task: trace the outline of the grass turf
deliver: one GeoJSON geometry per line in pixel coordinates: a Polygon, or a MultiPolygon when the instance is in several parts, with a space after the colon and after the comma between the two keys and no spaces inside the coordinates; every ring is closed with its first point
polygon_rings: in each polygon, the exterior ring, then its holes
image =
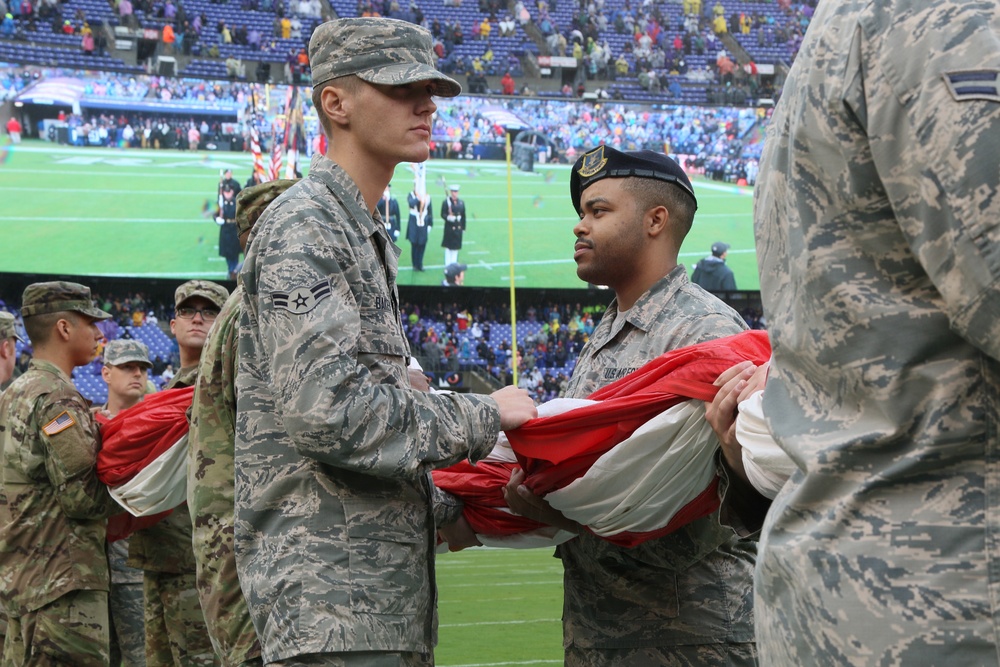
{"type": "MultiPolygon", "coordinates": [[[[0,168],[1,218],[5,247],[18,250],[0,254],[0,272],[170,278],[226,278],[225,262],[217,253],[218,228],[204,208],[215,205],[220,168],[232,167],[236,178],[243,182],[251,171],[249,154],[64,147],[40,141],[29,141],[7,149],[0,168]]],[[[574,270],[572,229],[577,217],[568,196],[569,166],[536,164],[535,173],[512,171],[510,203],[505,163],[433,160],[427,165],[427,185],[435,215],[422,273],[410,270],[410,246],[405,240],[407,194],[414,180],[408,165],[398,167],[391,187],[403,210],[399,284],[439,285],[443,277],[442,223],[438,214],[448,186],[457,182],[467,206],[468,223],[459,260],[469,265],[465,284],[482,287],[509,287],[508,218],[513,217],[515,284],[519,287],[582,288],[574,270]]],[[[727,262],[734,269],[739,289],[759,290],[752,230],[752,190],[695,178],[700,209],[680,255],[689,271],[717,239],[732,244],[727,262]]]]}

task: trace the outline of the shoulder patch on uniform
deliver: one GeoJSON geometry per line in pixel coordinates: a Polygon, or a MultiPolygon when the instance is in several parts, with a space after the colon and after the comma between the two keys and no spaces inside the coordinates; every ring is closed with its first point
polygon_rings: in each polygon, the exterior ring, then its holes
{"type": "Polygon", "coordinates": [[[942,75],[950,93],[956,101],[982,100],[1000,102],[1000,70],[979,69],[962,71],[946,72],[942,75]]]}
{"type": "Polygon", "coordinates": [[[298,315],[308,313],[313,309],[324,299],[332,294],[332,289],[329,279],[322,279],[313,285],[296,287],[288,292],[275,291],[271,293],[271,300],[275,308],[280,308],[298,315]]]}
{"type": "Polygon", "coordinates": [[[76,424],[76,422],[72,415],[66,411],[64,411],[43,427],[42,430],[46,435],[51,436],[55,435],[67,429],[76,424]]]}

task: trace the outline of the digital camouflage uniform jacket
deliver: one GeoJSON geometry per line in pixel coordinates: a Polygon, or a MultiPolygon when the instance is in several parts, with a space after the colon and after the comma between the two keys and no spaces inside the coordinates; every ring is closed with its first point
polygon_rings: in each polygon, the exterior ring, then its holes
{"type": "Polygon", "coordinates": [[[106,518],[118,508],[96,474],[96,457],[99,446],[98,432],[87,404],[65,373],[49,362],[33,359],[27,372],[18,378],[0,398],[0,533],[0,607],[8,616],[23,616],[74,590],[109,591],[109,570],[105,552],[106,518]]]}
{"type": "Polygon", "coordinates": [[[258,221],[241,275],[245,292],[240,330],[237,383],[236,492],[236,553],[239,573],[266,662],[303,654],[352,651],[431,651],[436,633],[433,551],[435,539],[429,470],[470,457],[476,461],[492,450],[500,426],[496,402],[485,396],[416,393],[410,390],[406,370],[408,346],[402,330],[395,284],[398,250],[388,239],[381,218],[373,219],[353,181],[328,158],[315,156],[308,177],[277,198],[258,221]]]}
{"type": "Polygon", "coordinates": [[[188,508],[193,522],[193,551],[197,567],[198,592],[214,649],[227,667],[239,665],[260,655],[260,648],[237,575],[233,539],[235,480],[235,381],[238,330],[243,290],[238,285],[226,302],[212,326],[203,349],[192,406],[189,440],[188,482],[187,487],[188,508]]]}
{"type": "MultiPolygon", "coordinates": [[[[752,588],[755,542],[738,540],[733,530],[721,525],[718,511],[669,535],[629,548],[620,547],[586,532],[556,549],[564,565],[564,644],[586,648],[618,649],[640,647],[753,642],[752,588]]],[[[689,281],[684,266],[679,266],[651,287],[621,319],[614,300],[581,353],[565,396],[579,399],[630,373],[666,351],[734,334],[747,328],[737,312],[689,281]]]]}
{"type": "Polygon", "coordinates": [[[758,631],[761,665],[997,665],[1000,610],[1000,494],[998,398],[1000,391],[1000,10],[998,3],[940,0],[820,2],[768,130],[756,191],[755,224],[762,293],[774,351],[763,404],[773,435],[799,468],[775,500],[762,532],[756,580],[758,631]]]}

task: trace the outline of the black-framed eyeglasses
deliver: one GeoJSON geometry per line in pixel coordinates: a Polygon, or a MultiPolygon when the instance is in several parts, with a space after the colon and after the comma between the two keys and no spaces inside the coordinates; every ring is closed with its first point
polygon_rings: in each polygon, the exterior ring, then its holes
{"type": "Polygon", "coordinates": [[[220,312],[220,310],[216,308],[204,308],[180,307],[175,310],[176,317],[183,319],[193,319],[196,314],[200,314],[204,320],[208,321],[216,319],[220,312]]]}

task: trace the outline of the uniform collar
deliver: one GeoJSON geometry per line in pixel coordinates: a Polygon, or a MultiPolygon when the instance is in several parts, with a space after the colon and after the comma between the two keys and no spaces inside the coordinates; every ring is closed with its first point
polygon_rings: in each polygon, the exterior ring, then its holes
{"type": "Polygon", "coordinates": [[[341,193],[351,201],[342,201],[351,211],[353,217],[364,231],[366,237],[377,233],[381,229],[384,234],[384,226],[376,206],[374,215],[372,214],[355,182],[339,165],[325,156],[317,153],[312,159],[308,176],[311,179],[315,178],[325,185],[338,199],[342,199],[341,193]],[[351,205],[356,205],[356,210],[351,205]]]}
{"type": "MultiPolygon", "coordinates": [[[[684,265],[677,265],[673,270],[656,282],[644,293],[640,296],[624,318],[631,325],[645,332],[649,331],[659,320],[662,316],[663,304],[672,300],[674,294],[690,282],[684,265]]],[[[607,314],[617,315],[618,310],[617,297],[609,307],[607,314]]],[[[618,332],[614,330],[613,335],[618,332]]]]}
{"type": "Polygon", "coordinates": [[[71,381],[70,377],[66,375],[66,373],[56,365],[48,361],[35,358],[32,358],[29,363],[29,369],[52,373],[67,381],[71,381]]]}

